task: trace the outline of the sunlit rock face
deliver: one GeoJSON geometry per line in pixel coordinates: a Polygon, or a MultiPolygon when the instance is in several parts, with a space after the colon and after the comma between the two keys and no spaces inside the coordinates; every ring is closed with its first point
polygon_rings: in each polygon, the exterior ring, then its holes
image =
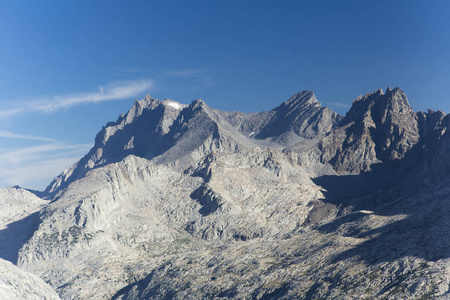
{"type": "Polygon", "coordinates": [[[55,300],[59,300],[60,298],[52,288],[41,279],[32,274],[22,270],[15,266],[10,262],[0,259],[0,299],[33,299],[37,300],[42,299],[55,300]]]}

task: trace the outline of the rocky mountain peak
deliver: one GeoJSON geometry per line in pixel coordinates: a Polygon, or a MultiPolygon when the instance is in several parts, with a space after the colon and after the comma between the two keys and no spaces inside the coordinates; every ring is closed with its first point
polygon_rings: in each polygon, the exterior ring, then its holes
{"type": "Polygon", "coordinates": [[[317,107],[321,107],[321,106],[320,102],[316,99],[314,92],[307,90],[299,92],[291,97],[281,105],[274,110],[284,110],[284,109],[288,110],[293,113],[294,113],[298,110],[303,108],[313,106],[317,107]]]}
{"type": "Polygon", "coordinates": [[[195,99],[197,100],[193,100],[188,107],[189,107],[189,110],[193,112],[202,111],[211,111],[211,108],[201,99],[195,99]]]}
{"type": "Polygon", "coordinates": [[[390,107],[392,110],[405,111],[412,111],[412,108],[409,103],[406,94],[398,87],[394,89],[386,92],[386,97],[388,97],[390,101],[389,100],[390,107]]]}
{"type": "Polygon", "coordinates": [[[385,94],[381,89],[380,89],[372,93],[368,93],[364,96],[360,96],[354,100],[351,108],[344,118],[343,123],[359,122],[366,117],[378,119],[377,121],[384,123],[388,117],[399,117],[399,115],[410,115],[413,111],[404,92],[399,87],[391,90],[389,86],[385,94]]]}
{"type": "Polygon", "coordinates": [[[271,111],[274,115],[270,121],[260,132],[256,138],[265,138],[283,135],[284,134],[292,133],[302,138],[311,138],[329,133],[340,121],[342,117],[327,107],[322,107],[320,103],[316,98],[313,92],[307,90],[295,94],[282,104],[271,111]]]}
{"type": "Polygon", "coordinates": [[[202,106],[206,105],[206,104],[203,100],[199,98],[200,99],[193,100],[191,103],[191,104],[193,107],[202,106]]]}
{"type": "Polygon", "coordinates": [[[139,100],[136,99],[133,105],[126,114],[120,114],[120,115],[116,122],[111,122],[107,123],[104,127],[111,127],[116,126],[122,124],[122,126],[131,123],[134,119],[138,117],[146,110],[153,109],[160,105],[161,105],[161,101],[153,98],[149,95],[146,95],[143,99],[139,100]]]}
{"type": "Polygon", "coordinates": [[[187,106],[168,99],[162,100],[155,99],[148,95],[140,100],[136,100],[133,105],[127,113],[120,116],[116,122],[108,122],[96,136],[94,146],[87,155],[76,164],[56,178],[47,188],[45,192],[52,194],[69,183],[82,177],[90,170],[111,163],[118,162],[130,154],[142,157],[153,157],[158,155],[167,150],[167,146],[165,142],[165,137],[169,132],[171,127],[182,111],[187,106]]]}
{"type": "Polygon", "coordinates": [[[193,100],[188,106],[169,99],[157,100],[148,95],[143,100],[136,100],[134,104],[126,114],[120,116],[116,122],[110,122],[97,134],[94,147],[78,163],[55,179],[45,191],[52,194],[73,181],[83,177],[88,171],[108,164],[120,161],[129,155],[153,159],[159,163],[180,164],[189,164],[191,154],[196,157],[204,155],[213,149],[222,148],[238,149],[252,147],[261,140],[268,139],[267,143],[282,145],[288,145],[305,138],[311,138],[328,133],[340,122],[341,116],[329,109],[321,106],[312,91],[304,91],[294,95],[272,111],[255,114],[242,114],[225,112],[210,108],[202,99],[193,100]],[[185,163],[179,162],[183,158],[185,163]]]}
{"type": "Polygon", "coordinates": [[[373,164],[403,159],[406,153],[418,143],[420,138],[417,116],[413,111],[403,91],[398,88],[392,90],[388,88],[385,94],[381,89],[359,97],[354,100],[351,108],[343,120],[330,139],[321,141],[321,145],[325,150],[326,155],[336,170],[340,172],[348,172],[356,174],[361,172],[370,171],[373,164]]]}

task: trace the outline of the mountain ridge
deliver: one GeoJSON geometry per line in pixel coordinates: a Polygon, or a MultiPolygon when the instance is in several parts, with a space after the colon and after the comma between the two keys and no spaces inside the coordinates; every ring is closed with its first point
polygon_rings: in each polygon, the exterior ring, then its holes
{"type": "MultiPolygon", "coordinates": [[[[290,143],[291,139],[307,138],[328,132],[338,123],[341,117],[327,108],[323,108],[310,90],[298,93],[276,108],[271,111],[252,114],[219,111],[211,108],[201,99],[194,100],[190,105],[182,105],[177,102],[169,100],[157,100],[148,95],[140,101],[136,100],[132,108],[124,115],[119,116],[118,121],[108,123],[96,136],[94,146],[85,157],[67,171],[53,180],[44,192],[49,194],[54,195],[60,187],[66,187],[68,183],[85,175],[88,170],[113,162],[117,162],[130,154],[151,159],[162,154],[174,146],[178,137],[186,128],[186,122],[205,113],[211,122],[225,126],[235,136],[244,135],[251,136],[258,141],[275,136],[267,128],[272,127],[281,128],[279,134],[285,134],[285,141],[281,141],[281,144],[290,143]],[[143,135],[135,132],[126,131],[133,121],[136,127],[152,128],[150,134],[143,135]],[[291,126],[280,126],[280,120],[284,119],[287,115],[291,115],[289,122],[291,126]],[[309,119],[319,119],[308,122],[308,115],[313,116],[309,119]],[[168,103],[176,103],[176,107],[166,104],[168,103]],[[156,139],[157,143],[150,143],[151,139],[156,139]],[[300,112],[300,119],[295,115],[300,112]],[[122,137],[129,137],[125,142],[122,137]],[[111,158],[102,154],[106,152],[111,158]],[[289,133],[296,137],[288,137],[289,133]]],[[[199,127],[196,131],[203,131],[199,127]]]]}
{"type": "MultiPolygon", "coordinates": [[[[431,297],[449,299],[450,256],[446,242],[450,192],[448,188],[450,159],[449,136],[450,117],[441,111],[414,112],[403,90],[388,88],[385,94],[381,89],[356,98],[344,117],[321,105],[311,90],[297,93],[271,111],[248,113],[223,111],[212,108],[199,98],[186,106],[170,99],[158,100],[149,96],[136,101],[128,113],[109,123],[97,134],[94,146],[84,158],[53,181],[45,192],[50,201],[40,200],[16,222],[5,221],[6,229],[0,231],[0,242],[15,241],[11,252],[0,257],[15,260],[20,268],[39,276],[51,285],[62,298],[110,298],[117,299],[166,298],[306,298],[385,297],[389,299],[431,297]],[[19,240],[13,237],[19,227],[31,234],[19,240]]],[[[14,189],[13,196],[22,195],[14,189]]]]}

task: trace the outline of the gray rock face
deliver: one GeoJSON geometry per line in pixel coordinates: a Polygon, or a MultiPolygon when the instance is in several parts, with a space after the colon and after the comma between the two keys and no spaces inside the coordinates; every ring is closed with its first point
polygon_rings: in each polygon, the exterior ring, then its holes
{"type": "Polygon", "coordinates": [[[269,122],[262,127],[256,135],[257,138],[279,137],[289,132],[291,132],[301,137],[309,139],[329,133],[340,121],[342,117],[334,112],[330,108],[322,107],[312,91],[303,91],[293,96],[272,111],[273,115],[269,122]]]}
{"type": "Polygon", "coordinates": [[[153,157],[161,154],[169,148],[170,144],[167,140],[167,135],[170,127],[179,115],[181,110],[184,106],[176,102],[169,100],[159,101],[148,96],[145,98],[136,102],[126,115],[121,115],[117,121],[108,123],[96,136],[94,146],[87,155],[69,169],[56,178],[47,188],[45,192],[50,194],[54,194],[60,189],[68,186],[69,183],[83,177],[89,170],[112,163],[121,161],[122,159],[131,154],[143,157],[153,157]]]}
{"type": "Polygon", "coordinates": [[[426,113],[422,112],[418,112],[418,119],[421,136],[421,140],[419,146],[419,150],[415,158],[415,162],[418,167],[416,171],[421,172],[428,181],[428,183],[434,182],[435,183],[448,176],[450,164],[449,147],[450,138],[448,130],[450,127],[450,116],[445,114],[441,111],[434,112],[430,110],[426,113]]]}
{"type": "Polygon", "coordinates": [[[42,200],[34,194],[24,189],[17,187],[0,189],[0,291],[0,299],[60,299],[54,290],[41,279],[14,266],[11,262],[17,263],[18,251],[37,228],[38,224],[38,218],[37,213],[48,204],[48,201],[42,200]]]}
{"type": "Polygon", "coordinates": [[[150,97],[137,101],[127,114],[106,125],[98,135],[90,152],[69,170],[57,177],[45,191],[51,201],[44,201],[27,191],[14,189],[0,191],[0,204],[11,209],[1,217],[0,240],[9,246],[0,251],[0,256],[16,263],[23,270],[33,273],[48,282],[63,299],[194,299],[231,298],[324,299],[380,298],[393,299],[438,298],[449,299],[450,269],[448,237],[450,144],[448,129],[450,118],[442,112],[414,112],[401,89],[388,89],[385,94],[381,90],[357,98],[346,116],[342,117],[321,105],[310,90],[298,93],[272,111],[256,113],[225,112],[211,108],[199,99],[186,106],[170,100],[159,101],[150,97]],[[17,238],[17,232],[28,233],[17,238]]]}
{"type": "Polygon", "coordinates": [[[323,163],[330,163],[337,172],[344,173],[357,174],[370,171],[372,165],[382,163],[401,160],[419,141],[419,131],[416,113],[413,112],[407,100],[406,96],[400,89],[388,89],[385,95],[381,90],[356,98],[351,108],[342,121],[339,127],[323,139],[311,151],[313,156],[323,163]]]}

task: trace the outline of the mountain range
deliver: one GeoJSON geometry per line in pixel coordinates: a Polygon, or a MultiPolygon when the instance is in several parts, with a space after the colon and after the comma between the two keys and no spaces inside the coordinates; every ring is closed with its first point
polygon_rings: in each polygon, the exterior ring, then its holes
{"type": "Polygon", "coordinates": [[[169,99],[158,100],[148,96],[134,103],[130,110],[102,128],[88,154],[53,180],[42,193],[18,187],[0,189],[0,266],[15,276],[0,276],[0,295],[15,292],[18,299],[25,295],[31,299],[245,299],[450,299],[450,204],[450,132],[450,116],[440,111],[414,112],[401,88],[379,90],[356,98],[346,115],[342,116],[321,105],[312,91],[299,92],[271,111],[248,113],[223,111],[212,108],[199,99],[187,105],[169,99]]]}

